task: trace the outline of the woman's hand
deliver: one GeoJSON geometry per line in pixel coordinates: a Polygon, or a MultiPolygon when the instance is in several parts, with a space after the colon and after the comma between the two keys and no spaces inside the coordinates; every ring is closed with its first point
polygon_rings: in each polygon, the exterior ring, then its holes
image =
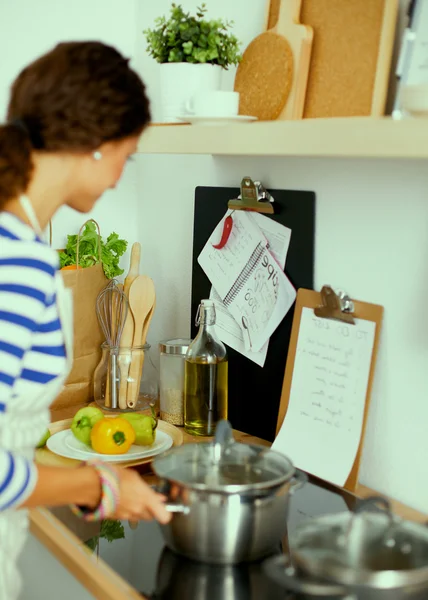
{"type": "Polygon", "coordinates": [[[156,492],[146,484],[137,472],[131,469],[123,468],[115,468],[119,476],[120,488],[120,497],[116,512],[112,517],[117,519],[134,521],[155,519],[165,525],[171,518],[171,514],[166,509],[164,505],[166,498],[162,495],[156,492]]]}

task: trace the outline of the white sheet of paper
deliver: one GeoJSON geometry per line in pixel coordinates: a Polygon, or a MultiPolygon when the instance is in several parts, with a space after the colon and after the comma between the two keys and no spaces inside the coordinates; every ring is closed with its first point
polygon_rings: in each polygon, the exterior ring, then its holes
{"type": "Polygon", "coordinates": [[[279,325],[295,301],[296,291],[284,273],[268,250],[264,248],[258,266],[234,297],[229,304],[227,298],[223,300],[235,320],[242,323],[244,330],[244,341],[246,348],[256,352],[262,348],[279,325]]]}
{"type": "Polygon", "coordinates": [[[228,241],[225,247],[220,250],[214,248],[212,244],[217,244],[221,239],[224,221],[228,213],[221,220],[211,235],[198,258],[198,262],[219,294],[223,299],[250,259],[254,251],[258,246],[267,247],[267,241],[260,230],[244,211],[235,211],[233,217],[233,227],[228,241]]]}
{"type": "Polygon", "coordinates": [[[230,313],[213,287],[210,292],[210,299],[215,300],[216,316],[215,331],[219,338],[226,344],[251,360],[263,368],[266,359],[268,347],[268,341],[259,352],[253,352],[246,349],[243,332],[241,328],[230,313]]]}
{"type": "Polygon", "coordinates": [[[302,313],[288,408],[283,424],[273,444],[273,448],[287,455],[297,467],[341,487],[345,484],[354,463],[361,436],[367,389],[376,326],[374,322],[357,319],[354,326],[337,321],[317,318],[311,308],[303,308],[302,313]]]}
{"type": "Polygon", "coordinates": [[[244,340],[246,349],[257,352],[263,347],[289,310],[294,302],[296,295],[295,290],[282,270],[267,248],[267,240],[245,211],[235,211],[233,218],[233,228],[229,240],[224,248],[218,250],[212,247],[220,239],[223,228],[223,219],[218,225],[199,256],[198,261],[201,266],[237,323],[245,329],[244,340]]]}
{"type": "MultiPolygon", "coordinates": [[[[263,367],[266,359],[269,342],[266,342],[259,352],[254,352],[247,349],[244,340],[244,335],[242,327],[240,326],[223,303],[220,296],[212,286],[210,294],[210,298],[215,301],[216,309],[216,323],[215,327],[216,333],[224,343],[260,366],[263,367]]],[[[283,270],[285,265],[291,237],[291,229],[288,228],[259,213],[247,213],[254,224],[258,226],[268,242],[270,252],[283,270]]]]}
{"type": "Polygon", "coordinates": [[[291,229],[259,213],[251,212],[247,214],[254,224],[258,226],[268,242],[270,252],[283,270],[285,268],[286,260],[292,233],[291,229]]]}

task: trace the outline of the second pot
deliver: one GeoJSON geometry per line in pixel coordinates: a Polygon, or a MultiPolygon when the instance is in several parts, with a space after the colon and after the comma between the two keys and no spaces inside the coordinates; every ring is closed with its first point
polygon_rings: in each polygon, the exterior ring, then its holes
{"type": "Polygon", "coordinates": [[[291,556],[274,557],[265,561],[265,569],[268,575],[287,589],[298,593],[341,598],[350,594],[360,600],[425,600],[428,596],[428,528],[420,524],[402,520],[392,514],[388,500],[380,496],[361,500],[353,513],[341,513],[313,518],[299,524],[290,538],[291,556]],[[385,508],[379,512],[379,505],[385,508]]]}
{"type": "Polygon", "coordinates": [[[152,466],[155,473],[166,485],[163,491],[169,495],[169,508],[176,513],[169,524],[162,527],[167,546],[176,552],[194,560],[218,564],[233,564],[261,559],[277,551],[286,532],[290,494],[306,482],[306,476],[295,469],[290,460],[283,455],[262,446],[237,443],[233,440],[230,424],[226,421],[220,421],[217,426],[216,437],[212,443],[187,444],[171,450],[153,461],[152,466]]]}

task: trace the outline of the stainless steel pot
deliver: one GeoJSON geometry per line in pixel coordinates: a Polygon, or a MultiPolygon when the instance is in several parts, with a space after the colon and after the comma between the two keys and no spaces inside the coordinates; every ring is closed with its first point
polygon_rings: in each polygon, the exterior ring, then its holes
{"type": "Polygon", "coordinates": [[[277,552],[282,538],[286,532],[289,500],[290,494],[306,482],[306,476],[296,470],[288,457],[262,446],[238,443],[234,441],[230,424],[226,421],[220,421],[217,426],[213,443],[185,444],[155,458],[152,464],[153,470],[166,486],[161,490],[168,494],[169,499],[168,508],[176,513],[169,524],[162,528],[167,546],[176,552],[197,561],[220,564],[233,564],[260,559],[277,552]]]}
{"type": "Polygon", "coordinates": [[[291,557],[283,556],[266,561],[265,568],[268,574],[287,588],[305,594],[316,593],[320,596],[342,596],[353,593],[358,599],[371,600],[419,600],[428,597],[428,527],[392,516],[388,500],[376,497],[367,499],[359,503],[354,513],[343,513],[314,518],[300,524],[289,538],[291,557]],[[379,504],[384,508],[379,511],[379,504]]]}

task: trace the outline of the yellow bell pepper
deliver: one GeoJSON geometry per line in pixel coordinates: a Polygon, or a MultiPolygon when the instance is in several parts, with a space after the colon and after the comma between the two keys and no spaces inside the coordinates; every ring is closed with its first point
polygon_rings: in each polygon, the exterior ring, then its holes
{"type": "Polygon", "coordinates": [[[91,444],[94,451],[101,454],[126,454],[135,440],[135,432],[131,424],[120,416],[114,418],[103,418],[94,425],[91,431],[91,444]]]}

